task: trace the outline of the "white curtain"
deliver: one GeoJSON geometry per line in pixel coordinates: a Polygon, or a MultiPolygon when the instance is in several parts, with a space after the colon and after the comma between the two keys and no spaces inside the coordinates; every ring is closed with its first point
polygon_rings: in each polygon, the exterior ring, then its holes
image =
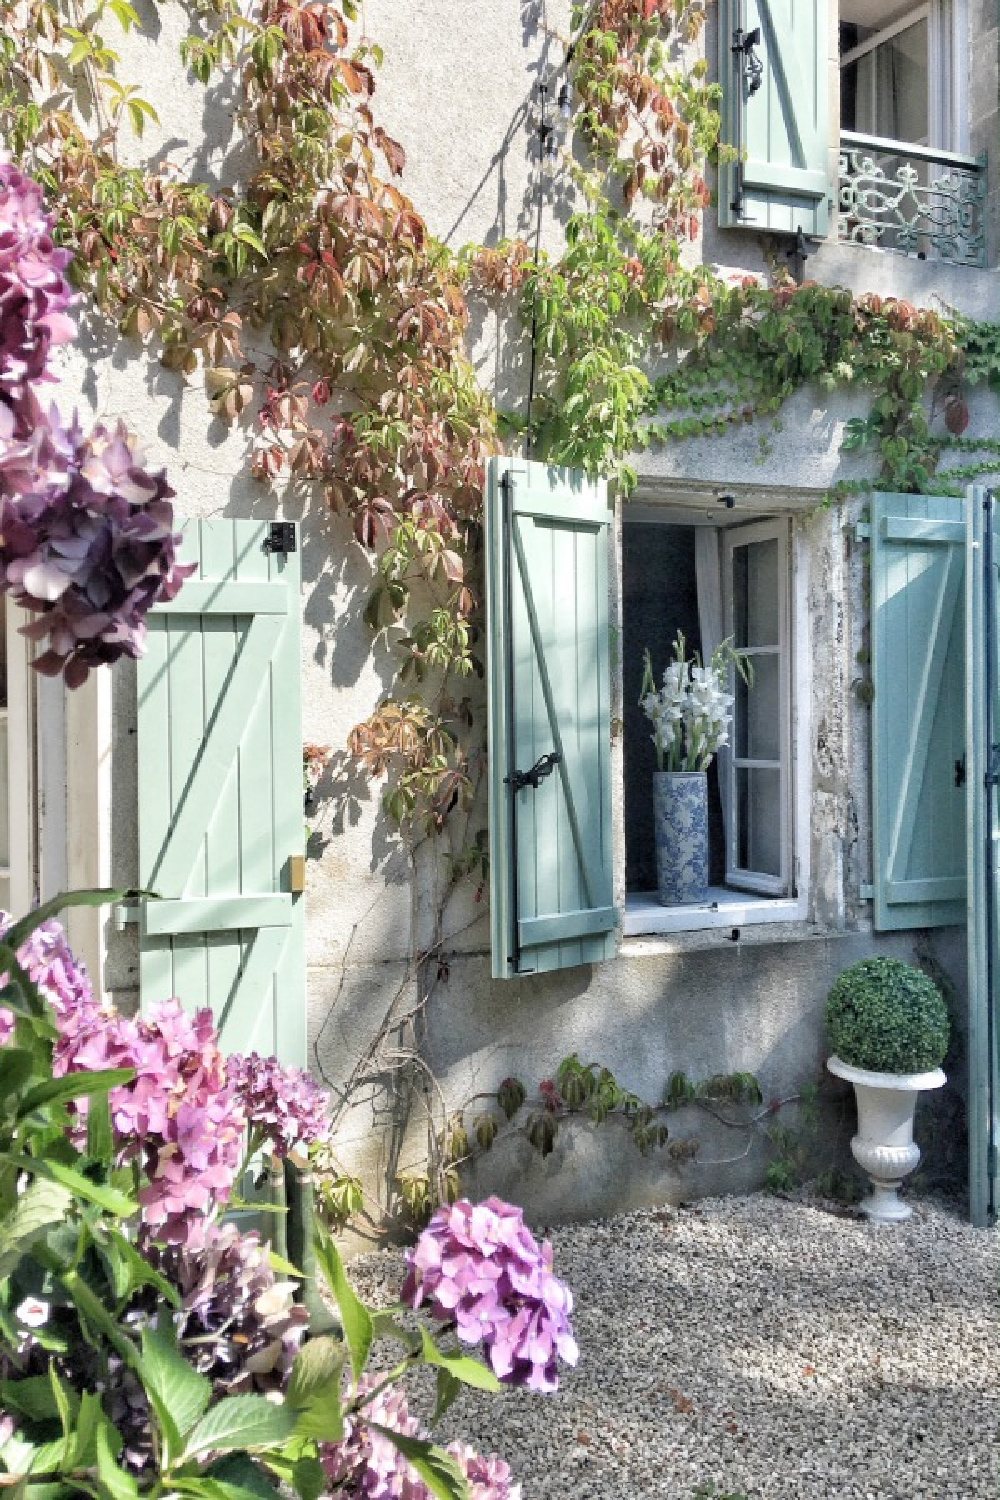
{"type": "MultiPolygon", "coordinates": [[[[695,562],[698,609],[703,662],[707,664],[716,648],[724,638],[724,624],[722,592],[720,534],[717,526],[705,525],[695,527],[695,562]]],[[[730,829],[730,776],[729,749],[724,747],[718,754],[719,781],[725,841],[727,867],[729,863],[730,829]]]]}

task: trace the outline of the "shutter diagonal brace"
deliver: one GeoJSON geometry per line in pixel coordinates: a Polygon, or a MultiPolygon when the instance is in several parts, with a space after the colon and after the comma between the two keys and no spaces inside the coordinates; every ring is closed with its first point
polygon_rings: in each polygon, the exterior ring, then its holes
{"type": "Polygon", "coordinates": [[[246,692],[270,659],[285,623],[282,616],[255,616],[251,622],[235,665],[217,705],[189,779],[177,803],[174,820],[150,874],[150,885],[157,883],[167,887],[165,895],[183,896],[193,861],[191,848],[200,848],[200,839],[194,838],[203,824],[204,800],[214,803],[218,786],[231,769],[244,725],[246,692]]]}
{"type": "Polygon", "coordinates": [[[587,907],[593,907],[595,903],[578,816],[556,712],[553,692],[541,645],[541,633],[521,539],[515,518],[513,518],[512,535],[539,675],[540,683],[555,747],[556,762],[565,798],[568,819],[577,853],[587,907]]]}
{"type": "Polygon", "coordinates": [[[933,643],[931,652],[925,661],[913,712],[913,734],[907,749],[901,783],[907,790],[900,800],[889,838],[886,865],[886,881],[906,879],[896,871],[904,872],[916,821],[920,790],[922,786],[932,726],[929,706],[936,703],[947,657],[948,640],[958,592],[963,561],[954,547],[949,549],[935,605],[929,638],[933,643]]]}

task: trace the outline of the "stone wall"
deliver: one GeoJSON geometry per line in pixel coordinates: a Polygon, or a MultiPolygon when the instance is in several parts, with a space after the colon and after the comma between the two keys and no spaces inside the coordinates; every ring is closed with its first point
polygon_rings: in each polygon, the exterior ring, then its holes
{"type": "MultiPolygon", "coordinates": [[[[437,984],[421,1025],[435,1106],[455,1109],[511,1072],[537,1082],[570,1051],[608,1063],[627,1087],[657,1099],[670,1073],[756,1072],[768,1098],[785,1096],[822,1075],[822,1001],[837,970],[876,947],[912,958],[912,937],[875,940],[858,884],[870,877],[867,712],[852,689],[865,618],[863,563],[852,537],[856,508],[820,508],[832,483],[864,474],[863,464],[839,453],[844,422],[861,408],[855,399],[805,390],[790,400],[777,430],[766,424],[668,448],[643,460],[638,499],[646,505],[712,506],[725,489],[747,516],[781,512],[794,523],[808,604],[799,658],[808,666],[799,711],[807,717],[810,896],[806,921],[777,927],[628,939],[615,962],[501,984],[490,980],[486,912],[466,897],[447,916],[448,977],[437,984]]],[[[371,1041],[386,1021],[406,1015],[417,997],[412,959],[433,934],[434,888],[428,861],[389,838],[378,808],[380,788],[358,780],[343,751],[351,727],[371,712],[393,679],[384,642],[372,646],[361,616],[372,564],[351,542],[348,528],[319,508],[285,497],[280,514],[302,522],[304,738],[335,747],[308,869],[309,1029],[317,1066],[335,1085],[354,1079],[354,1100],[342,1146],[381,1195],[394,1170],[417,1163],[424,1143],[423,1083],[414,1075],[408,1114],[367,1059],[371,1041]]],[[[382,0],[368,22],[387,53],[376,97],[377,114],[409,154],[404,184],[436,233],[453,246],[533,231],[531,86],[561,60],[569,0],[483,6],[468,0],[382,0]]],[[[72,366],[81,405],[96,415],[124,414],[169,471],[184,515],[272,516],[275,501],[246,477],[247,434],[210,420],[200,381],[185,382],[90,327],[72,366]]],[[[665,1156],[640,1158],[626,1139],[568,1133],[544,1163],[516,1141],[501,1146],[472,1177],[476,1190],[501,1189],[547,1220],[656,1200],[752,1186],[760,1181],[766,1154],[761,1137],[747,1144],[701,1116],[678,1119],[675,1134],[697,1133],[703,1139],[702,1164],[678,1165],[665,1156]]],[[[126,52],[164,121],[150,149],[226,180],[232,140],[231,101],[217,91],[206,106],[174,59],[183,18],[158,10],[156,42],[134,41],[126,52]]],[[[829,242],[809,261],[808,274],[823,281],[996,317],[997,273],[948,268],[829,242]]],[[[113,878],[128,885],[136,879],[135,677],[119,668],[114,681],[113,878]]],[[[507,400],[523,392],[525,337],[512,319],[483,315],[475,328],[474,355],[481,380],[507,400]]],[[[710,211],[699,253],[715,264],[759,270],[767,249],[755,235],[714,230],[710,211]]],[[[996,146],[996,15],[978,5],[982,37],[992,50],[993,114],[988,113],[988,64],[975,55],[976,130],[996,146]]],[[[108,923],[106,983],[121,1001],[135,999],[136,940],[108,923]]],[[[571,204],[558,186],[543,219],[543,241],[555,246],[571,204]]],[[[972,431],[996,433],[996,402],[977,396],[972,431]]],[[[961,936],[951,934],[941,952],[957,983],[963,966],[961,936]]],[[[620,889],[624,887],[621,753],[616,758],[620,889]]],[[[836,1091],[828,1084],[830,1140],[844,1144],[836,1091]]],[[[618,703],[627,690],[619,663],[618,703]]]]}

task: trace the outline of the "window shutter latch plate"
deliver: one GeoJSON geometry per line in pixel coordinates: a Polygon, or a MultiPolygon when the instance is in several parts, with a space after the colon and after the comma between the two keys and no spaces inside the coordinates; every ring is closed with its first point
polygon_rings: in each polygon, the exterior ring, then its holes
{"type": "Polygon", "coordinates": [[[264,552],[271,554],[280,554],[284,555],[293,553],[297,550],[296,527],[294,522],[271,522],[268,528],[268,534],[263,544],[264,552]]]}

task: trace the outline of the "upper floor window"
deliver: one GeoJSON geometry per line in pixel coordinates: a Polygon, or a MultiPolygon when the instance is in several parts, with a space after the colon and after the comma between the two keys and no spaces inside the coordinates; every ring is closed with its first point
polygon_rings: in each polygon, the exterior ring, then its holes
{"type": "Polygon", "coordinates": [[[846,131],[950,151],[966,150],[968,132],[959,59],[964,53],[958,33],[958,6],[943,0],[903,8],[876,0],[842,0],[839,11],[841,128],[846,131]]]}

